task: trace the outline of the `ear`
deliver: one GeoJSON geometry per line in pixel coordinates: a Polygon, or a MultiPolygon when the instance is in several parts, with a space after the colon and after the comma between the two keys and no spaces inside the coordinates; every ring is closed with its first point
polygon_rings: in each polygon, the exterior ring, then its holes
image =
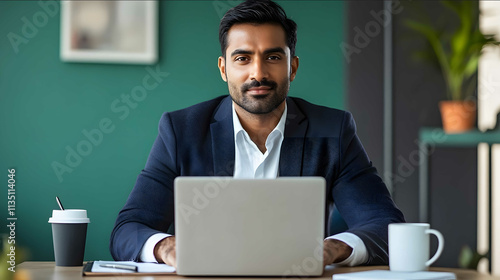
{"type": "Polygon", "coordinates": [[[299,63],[299,58],[298,56],[294,56],[292,59],[291,64],[291,70],[290,81],[292,81],[294,80],[298,69],[299,63]]]}
{"type": "Polygon", "coordinates": [[[220,56],[218,59],[218,67],[220,71],[221,77],[226,83],[227,81],[227,76],[225,66],[225,61],[224,57],[220,56]]]}

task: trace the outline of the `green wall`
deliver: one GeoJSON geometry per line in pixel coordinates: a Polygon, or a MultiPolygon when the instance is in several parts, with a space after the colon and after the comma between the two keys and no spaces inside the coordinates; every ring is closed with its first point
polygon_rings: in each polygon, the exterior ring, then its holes
{"type": "MultiPolygon", "coordinates": [[[[157,132],[157,125],[162,112],[181,108],[227,93],[227,86],[220,78],[216,63],[220,50],[218,40],[219,11],[234,5],[235,1],[164,1],[160,3],[159,42],[159,64],[152,66],[170,74],[153,90],[126,115],[111,108],[113,103],[124,106],[120,99],[122,94],[130,94],[133,88],[142,84],[142,80],[148,73],[144,65],[64,63],[59,59],[59,44],[60,14],[49,16],[46,24],[40,26],[31,38],[15,52],[8,38],[10,32],[22,36],[23,20],[30,21],[44,11],[37,1],[1,1],[0,6],[0,133],[0,174],[3,197],[1,201],[0,218],[5,222],[7,215],[7,168],[16,168],[16,244],[30,250],[29,260],[53,260],[51,229],[47,222],[52,210],[58,208],[54,198],[58,194],[66,208],[86,208],[91,221],[89,225],[85,259],[109,259],[108,242],[115,218],[133,187],[138,174],[143,167],[157,132]],[[97,129],[102,119],[108,119],[114,129],[102,137],[72,170],[62,175],[62,181],[57,178],[52,166],[55,161],[65,165],[68,148],[75,150],[86,138],[82,131],[97,129]]],[[[342,56],[338,46],[343,39],[344,3],[337,1],[279,1],[292,19],[299,24],[297,54],[301,58],[297,79],[292,83],[290,95],[305,98],[312,102],[332,107],[343,108],[344,77],[342,56]]],[[[0,232],[6,233],[6,226],[1,226],[0,232]]]]}

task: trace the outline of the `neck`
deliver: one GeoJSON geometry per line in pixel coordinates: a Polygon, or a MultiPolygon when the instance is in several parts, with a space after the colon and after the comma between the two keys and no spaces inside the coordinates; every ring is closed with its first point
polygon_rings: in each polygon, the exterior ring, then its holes
{"type": "Polygon", "coordinates": [[[281,118],[285,108],[285,101],[276,108],[276,109],[269,113],[265,114],[253,114],[248,112],[233,102],[236,113],[242,126],[248,134],[253,142],[254,142],[263,153],[266,151],[265,144],[268,136],[278,124],[281,118]]]}

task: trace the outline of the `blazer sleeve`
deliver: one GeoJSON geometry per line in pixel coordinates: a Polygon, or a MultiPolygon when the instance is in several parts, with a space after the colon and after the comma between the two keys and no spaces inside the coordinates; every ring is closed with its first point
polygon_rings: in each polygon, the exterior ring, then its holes
{"type": "Polygon", "coordinates": [[[132,191],[129,196],[125,205],[118,215],[110,240],[110,250],[112,257],[116,260],[127,260],[138,261],[142,247],[148,238],[156,233],[165,232],[173,225],[174,217],[173,181],[178,174],[177,170],[176,137],[169,114],[165,113],[162,117],[159,124],[159,133],[154,143],[150,153],[145,167],[140,174],[132,191]]]}
{"type": "Polygon", "coordinates": [[[388,225],[405,221],[402,213],[393,202],[387,188],[369,159],[356,133],[356,127],[352,116],[349,112],[345,112],[339,139],[339,167],[337,179],[335,180],[332,193],[334,201],[340,213],[349,227],[348,231],[360,237],[366,246],[369,256],[366,264],[375,265],[388,264],[388,225]]]}

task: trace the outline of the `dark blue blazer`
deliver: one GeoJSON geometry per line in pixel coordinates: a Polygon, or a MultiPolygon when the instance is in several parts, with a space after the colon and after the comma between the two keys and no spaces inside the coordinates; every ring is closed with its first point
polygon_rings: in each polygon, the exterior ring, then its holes
{"type": "MultiPolygon", "coordinates": [[[[405,221],[403,215],[395,206],[385,185],[372,165],[355,132],[355,123],[350,113],[343,111],[315,105],[298,98],[288,97],[287,102],[288,111],[285,129],[285,135],[281,149],[279,168],[279,176],[323,176],[327,183],[327,205],[334,202],[349,228],[348,232],[354,233],[362,239],[367,248],[369,256],[367,264],[388,264],[387,246],[388,232],[387,227],[389,223],[405,221]]],[[[178,111],[163,114],[159,124],[159,134],[153,146],[145,167],[140,174],[134,187],[125,205],[118,215],[110,240],[110,251],[115,260],[138,260],[142,246],[149,237],[155,233],[166,232],[173,234],[174,213],[173,180],[178,176],[233,176],[235,153],[232,114],[232,99],[228,96],[222,96],[178,111]]],[[[329,210],[325,209],[326,218],[329,210]]]]}

